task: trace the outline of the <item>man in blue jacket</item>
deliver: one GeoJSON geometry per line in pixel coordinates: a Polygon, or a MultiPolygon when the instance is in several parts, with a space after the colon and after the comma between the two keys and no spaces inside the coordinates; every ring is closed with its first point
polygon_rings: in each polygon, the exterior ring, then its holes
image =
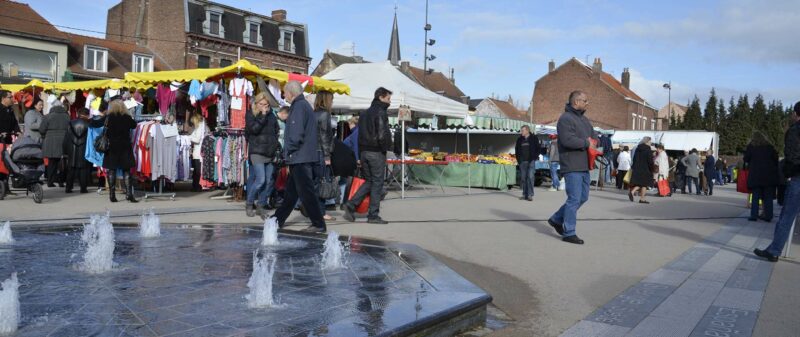
{"type": "Polygon", "coordinates": [[[590,182],[588,149],[596,147],[591,141],[596,138],[591,122],[584,114],[588,105],[588,96],[583,91],[573,91],[569,96],[569,101],[557,123],[557,127],[560,165],[561,172],[565,179],[567,199],[564,205],[548,219],[548,223],[561,235],[564,242],[579,244],[585,243],[576,234],[577,210],[589,199],[590,182]]]}
{"type": "Polygon", "coordinates": [[[318,150],[317,119],[310,104],[302,94],[303,90],[302,85],[296,81],[289,81],[284,88],[284,95],[287,101],[291,102],[289,113],[284,132],[284,154],[286,163],[289,167],[289,173],[283,202],[272,217],[277,221],[280,227],[284,226],[286,220],[293,210],[299,197],[312,223],[305,231],[320,233],[326,232],[326,224],[322,214],[321,206],[318,201],[318,193],[314,190],[313,177],[314,166],[319,161],[318,150]]]}

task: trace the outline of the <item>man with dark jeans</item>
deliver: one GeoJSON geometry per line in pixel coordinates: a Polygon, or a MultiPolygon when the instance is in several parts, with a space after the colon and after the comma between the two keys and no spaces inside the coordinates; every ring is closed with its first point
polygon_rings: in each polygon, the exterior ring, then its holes
{"type": "Polygon", "coordinates": [[[584,203],[588,201],[590,181],[588,150],[596,148],[591,140],[596,139],[591,123],[585,114],[588,103],[588,96],[583,91],[573,91],[570,95],[564,112],[559,119],[557,125],[560,164],[562,174],[565,178],[567,199],[564,205],[548,219],[548,223],[561,235],[564,242],[579,244],[585,243],[576,234],[577,211],[584,203]]]}
{"type": "Polygon", "coordinates": [[[800,211],[800,102],[794,105],[793,124],[786,132],[784,143],[785,144],[784,153],[785,157],[783,167],[784,176],[789,179],[784,196],[784,201],[782,210],[774,231],[773,240],[769,246],[764,250],[758,249],[754,250],[755,255],[762,257],[772,262],[776,262],[790,237],[790,231],[800,211]]]}
{"type": "Polygon", "coordinates": [[[375,92],[371,107],[360,115],[358,125],[359,132],[358,147],[361,152],[359,157],[366,182],[362,184],[353,197],[345,205],[344,219],[351,222],[355,221],[354,210],[364,199],[369,193],[370,201],[368,215],[368,223],[379,224],[388,224],[379,215],[380,204],[383,188],[383,184],[386,167],[386,154],[392,145],[392,139],[388,124],[387,109],[390,107],[392,92],[380,86],[375,92]]]}
{"type": "Polygon", "coordinates": [[[537,137],[531,134],[528,125],[521,127],[521,135],[516,142],[515,151],[521,176],[520,183],[522,190],[522,196],[520,200],[532,201],[534,194],[535,163],[539,155],[539,142],[537,137]]]}
{"type": "Polygon", "coordinates": [[[269,220],[277,222],[280,227],[284,226],[286,220],[293,210],[299,197],[306,212],[312,223],[305,231],[320,233],[326,232],[326,225],[318,199],[318,193],[314,188],[314,168],[319,160],[318,153],[318,138],[317,119],[310,104],[302,95],[303,89],[302,85],[296,81],[289,81],[284,88],[284,94],[287,101],[292,102],[284,133],[284,151],[286,163],[289,167],[289,173],[283,202],[277,210],[269,220]]]}

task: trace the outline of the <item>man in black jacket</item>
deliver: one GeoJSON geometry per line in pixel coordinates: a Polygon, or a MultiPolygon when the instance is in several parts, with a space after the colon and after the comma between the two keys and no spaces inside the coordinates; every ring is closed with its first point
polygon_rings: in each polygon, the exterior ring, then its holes
{"type": "Polygon", "coordinates": [[[270,220],[274,219],[281,228],[293,210],[299,197],[312,223],[305,231],[323,233],[327,230],[318,199],[318,193],[314,189],[313,177],[314,167],[319,162],[318,151],[318,134],[317,119],[309,102],[304,98],[302,85],[296,81],[290,81],[285,86],[284,91],[285,99],[291,103],[284,133],[284,151],[287,165],[289,165],[289,173],[283,202],[270,220]]]}
{"type": "Polygon", "coordinates": [[[359,135],[358,139],[362,169],[365,175],[366,181],[357,191],[353,198],[346,203],[344,218],[351,222],[355,221],[354,213],[357,204],[358,206],[369,193],[370,199],[368,217],[368,223],[379,224],[388,224],[379,215],[380,203],[386,167],[386,154],[392,145],[392,139],[388,124],[387,109],[390,107],[392,92],[380,86],[375,92],[371,107],[361,114],[358,125],[359,135]]]}
{"type": "Polygon", "coordinates": [[[567,199],[564,205],[548,219],[548,223],[561,235],[563,241],[575,244],[581,244],[585,243],[576,234],[577,210],[589,199],[590,180],[588,150],[596,148],[592,141],[596,136],[589,119],[584,115],[588,104],[588,97],[583,91],[573,91],[569,96],[569,101],[565,108],[565,111],[558,120],[557,126],[560,166],[561,172],[565,179],[567,199]]]}
{"type": "Polygon", "coordinates": [[[786,132],[785,137],[784,159],[783,172],[785,177],[789,179],[784,196],[784,204],[779,218],[776,224],[772,243],[765,250],[757,249],[753,250],[755,254],[772,262],[776,262],[787,242],[790,238],[790,231],[800,211],[800,102],[794,105],[793,124],[786,132]]]}
{"type": "Polygon", "coordinates": [[[532,201],[534,194],[535,163],[539,155],[539,142],[537,137],[531,134],[529,127],[526,125],[521,128],[521,135],[516,142],[515,151],[519,168],[519,173],[521,177],[520,182],[520,186],[523,190],[523,194],[520,200],[532,201]]]}
{"type": "Polygon", "coordinates": [[[0,90],[0,142],[11,145],[12,141],[12,134],[20,134],[20,128],[12,106],[14,102],[12,92],[5,90],[0,90]]]}

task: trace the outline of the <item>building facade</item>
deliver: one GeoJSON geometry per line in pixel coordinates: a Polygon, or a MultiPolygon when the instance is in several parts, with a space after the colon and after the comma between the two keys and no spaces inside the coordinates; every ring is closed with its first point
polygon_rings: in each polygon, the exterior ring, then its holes
{"type": "Polygon", "coordinates": [[[594,126],[606,129],[625,130],[658,130],[658,111],[630,89],[630,74],[626,67],[619,81],[609,74],[603,71],[601,61],[598,57],[591,66],[573,58],[556,68],[554,62],[550,61],[547,74],[537,80],[534,89],[532,107],[533,121],[538,124],[551,125],[555,124],[563,112],[570,93],[575,90],[581,90],[588,93],[590,104],[585,115],[592,121],[594,126]]]}
{"type": "Polygon", "coordinates": [[[357,63],[370,63],[364,60],[362,56],[347,56],[332,52],[326,51],[320,61],[311,74],[312,75],[321,77],[336,68],[340,65],[344,64],[357,63]]]}
{"type": "Polygon", "coordinates": [[[669,104],[661,108],[658,112],[658,117],[659,123],[662,127],[658,130],[668,130],[672,114],[678,122],[683,119],[689,107],[678,104],[674,102],[669,102],[669,104]]]}
{"type": "Polygon", "coordinates": [[[123,79],[126,72],[148,72],[164,70],[163,63],[155,57],[154,53],[146,47],[142,46],[75,34],[65,33],[69,38],[69,49],[68,58],[69,70],[74,80],[113,79],[123,79]]]}
{"type": "Polygon", "coordinates": [[[67,69],[68,37],[51,24],[28,5],[8,0],[0,0],[0,13],[4,14],[0,22],[0,83],[9,84],[19,84],[26,83],[33,79],[49,82],[61,81],[64,74],[67,69]]]}
{"type": "Polygon", "coordinates": [[[475,109],[475,115],[480,116],[496,118],[503,118],[522,121],[526,122],[530,122],[530,116],[528,115],[528,111],[516,109],[512,102],[491,98],[485,98],[478,103],[475,109]]]}
{"type": "Polygon", "coordinates": [[[238,59],[245,59],[260,67],[307,74],[310,60],[306,25],[287,21],[287,12],[283,10],[273,10],[270,17],[205,0],[123,0],[108,11],[106,35],[107,40],[130,43],[146,47],[153,52],[155,58],[164,65],[165,70],[222,67],[235,63],[238,59]]]}

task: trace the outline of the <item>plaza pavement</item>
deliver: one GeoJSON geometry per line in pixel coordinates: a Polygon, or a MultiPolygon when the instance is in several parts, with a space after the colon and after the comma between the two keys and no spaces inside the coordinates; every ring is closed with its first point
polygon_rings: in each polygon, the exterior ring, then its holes
{"type": "MultiPolygon", "coordinates": [[[[687,336],[721,324],[716,309],[747,310],[749,321],[736,321],[743,330],[729,336],[796,336],[800,326],[795,307],[800,299],[800,264],[797,259],[783,259],[776,264],[763,263],[750,257],[751,246],[769,241],[774,224],[748,222],[740,218],[745,212],[743,195],[735,192],[733,185],[717,188],[714,196],[677,195],[671,198],[650,197],[650,206],[629,202],[626,195],[614,189],[592,191],[590,200],[579,212],[578,235],[587,242],[582,246],[563,243],[544,220],[564,201],[564,193],[537,188],[534,202],[518,200],[519,191],[501,192],[472,189],[472,195],[465,195],[467,189],[447,188],[447,195],[418,189],[407,193],[414,198],[400,200],[394,191],[383,204],[381,215],[392,222],[388,225],[372,225],[360,220],[356,223],[331,222],[328,228],[344,235],[355,235],[417,244],[490,293],[497,307],[514,321],[490,336],[576,336],[601,335],[687,336]],[[736,284],[735,277],[750,277],[756,280],[736,284]],[[631,300],[631,294],[645,295],[631,300]]],[[[80,223],[92,213],[111,211],[114,222],[136,222],[143,209],[154,208],[164,224],[177,223],[252,225],[262,224],[259,219],[245,217],[242,203],[208,199],[216,193],[179,192],[175,201],[163,200],[110,204],[105,194],[66,195],[58,189],[45,189],[45,203],[35,205],[31,199],[12,196],[0,202],[0,220],[11,220],[13,226],[29,224],[80,223]]],[[[301,222],[289,228],[300,229],[306,226],[305,219],[294,213],[289,221],[301,222]]],[[[341,211],[328,212],[341,220],[341,211]]],[[[800,254],[796,235],[793,250],[800,254]]]]}

